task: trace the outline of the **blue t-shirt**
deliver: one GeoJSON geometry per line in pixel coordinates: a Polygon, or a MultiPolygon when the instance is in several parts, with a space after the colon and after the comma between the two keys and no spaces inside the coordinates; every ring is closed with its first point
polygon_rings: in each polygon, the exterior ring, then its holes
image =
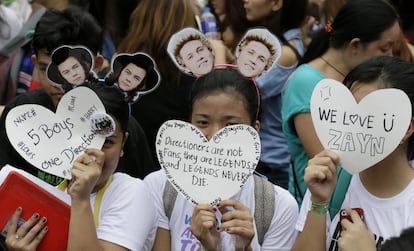
{"type": "Polygon", "coordinates": [[[304,169],[306,168],[309,159],[302,143],[296,132],[293,119],[298,113],[310,113],[310,99],[315,86],[321,80],[326,78],[326,76],[316,69],[308,64],[304,64],[297,68],[288,80],[282,98],[282,126],[291,154],[293,162],[293,168],[290,169],[291,172],[289,176],[289,190],[295,197],[299,205],[301,205],[302,197],[306,190],[306,185],[304,181],[304,169]]]}
{"type": "MultiPolygon", "coordinates": [[[[282,129],[281,106],[282,105],[281,96],[282,91],[289,76],[296,68],[297,64],[287,67],[282,66],[276,63],[268,72],[262,76],[258,77],[256,81],[261,93],[261,109],[262,107],[261,121],[259,133],[261,141],[262,150],[260,160],[270,167],[284,168],[284,170],[278,170],[288,173],[290,158],[288,146],[282,129]]],[[[296,46],[299,55],[303,56],[305,49],[301,37],[301,33],[300,29],[292,29],[283,34],[287,41],[293,40],[296,46]]]]}

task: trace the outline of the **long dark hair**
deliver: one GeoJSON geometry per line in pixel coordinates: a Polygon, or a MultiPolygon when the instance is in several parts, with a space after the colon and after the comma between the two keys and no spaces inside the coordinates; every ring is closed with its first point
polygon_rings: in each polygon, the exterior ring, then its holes
{"type": "Polygon", "coordinates": [[[350,0],[346,3],[345,3],[339,11],[331,26],[331,31],[323,29],[316,33],[304,56],[300,62],[300,64],[309,62],[321,55],[330,47],[338,49],[343,47],[354,38],[359,38],[364,45],[368,44],[373,41],[378,40],[383,32],[391,27],[399,20],[398,14],[391,4],[384,0],[350,0]]]}
{"type": "Polygon", "coordinates": [[[223,92],[238,96],[241,98],[250,117],[251,125],[253,126],[257,120],[257,116],[260,100],[260,95],[253,80],[242,75],[237,69],[229,68],[223,68],[225,69],[217,68],[219,69],[214,69],[209,73],[197,79],[190,94],[190,105],[191,115],[193,106],[196,100],[211,94],[223,92]]]}
{"type": "MultiPolygon", "coordinates": [[[[383,88],[394,88],[399,89],[405,92],[411,101],[412,116],[414,116],[414,64],[405,61],[397,57],[381,56],[377,56],[369,59],[360,64],[348,73],[343,82],[349,89],[356,81],[364,83],[370,83],[377,80],[383,88]]],[[[414,151],[414,137],[410,137],[408,143],[408,148],[407,153],[410,158],[414,151]]]]}

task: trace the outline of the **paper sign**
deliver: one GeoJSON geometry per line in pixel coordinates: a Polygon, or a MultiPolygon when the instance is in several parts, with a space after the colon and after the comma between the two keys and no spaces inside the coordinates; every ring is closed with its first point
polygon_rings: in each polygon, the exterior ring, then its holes
{"type": "Polygon", "coordinates": [[[105,109],[101,101],[94,91],[86,87],[77,87],[64,95],[58,105],[56,114],[42,106],[33,104],[21,105],[14,108],[9,112],[6,118],[6,132],[11,143],[18,153],[27,161],[39,169],[63,178],[71,179],[71,170],[73,161],[88,148],[96,148],[101,149],[105,140],[105,136],[97,134],[91,127],[90,117],[97,112],[105,113],[105,109]]]}
{"type": "Polygon", "coordinates": [[[409,126],[411,119],[411,104],[409,98],[403,91],[391,88],[385,89],[380,89],[370,93],[357,103],[353,96],[346,86],[339,82],[331,79],[324,79],[317,84],[311,96],[311,116],[317,134],[321,142],[324,147],[333,150],[339,154],[342,167],[353,175],[362,171],[387,157],[391,152],[395,150],[403,138],[409,126]]]}
{"type": "Polygon", "coordinates": [[[167,178],[177,191],[181,192],[189,201],[195,204],[202,203],[208,203],[215,205],[221,200],[229,198],[238,192],[254,171],[259,160],[261,147],[259,135],[253,127],[246,125],[236,125],[225,127],[219,131],[208,141],[201,131],[189,123],[177,120],[171,120],[164,123],[159,129],[156,140],[156,149],[158,158],[161,165],[166,174],[167,178]]]}

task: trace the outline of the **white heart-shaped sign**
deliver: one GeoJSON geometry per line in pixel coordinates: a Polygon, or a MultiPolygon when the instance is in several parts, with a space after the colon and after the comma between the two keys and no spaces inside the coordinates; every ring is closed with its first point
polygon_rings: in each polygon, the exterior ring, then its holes
{"type": "Polygon", "coordinates": [[[209,142],[200,130],[187,122],[176,120],[169,120],[162,125],[158,132],[156,142],[156,150],[159,161],[170,183],[190,201],[195,204],[200,203],[209,203],[213,205],[224,199],[227,199],[236,194],[241,188],[254,171],[259,160],[261,148],[259,135],[253,127],[246,125],[234,125],[223,128],[214,135],[209,142]]]}
{"type": "Polygon", "coordinates": [[[314,126],[319,139],[324,147],[333,150],[339,154],[342,167],[353,175],[366,169],[387,157],[391,152],[395,150],[403,138],[409,126],[411,119],[411,103],[407,95],[402,91],[394,88],[380,89],[370,93],[357,103],[355,99],[347,87],[340,82],[330,79],[324,79],[317,84],[311,96],[311,115],[314,126]]]}
{"type": "Polygon", "coordinates": [[[16,150],[23,158],[34,166],[41,170],[63,178],[71,179],[71,170],[73,161],[88,148],[96,148],[101,149],[105,141],[105,137],[97,134],[91,127],[90,117],[97,112],[105,113],[105,108],[98,96],[90,89],[86,87],[78,87],[64,94],[59,104],[55,113],[42,106],[34,104],[21,105],[14,108],[9,112],[6,118],[6,132],[11,143],[16,150]]]}

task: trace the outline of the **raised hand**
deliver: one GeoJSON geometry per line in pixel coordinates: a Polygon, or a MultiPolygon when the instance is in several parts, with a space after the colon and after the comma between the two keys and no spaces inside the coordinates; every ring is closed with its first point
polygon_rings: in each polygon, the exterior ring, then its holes
{"type": "Polygon", "coordinates": [[[308,161],[308,166],[305,170],[305,174],[304,179],[312,195],[311,200],[315,202],[325,202],[329,201],[336,185],[337,179],[337,166],[339,163],[339,156],[333,152],[326,149],[316,155],[308,161]]]}

